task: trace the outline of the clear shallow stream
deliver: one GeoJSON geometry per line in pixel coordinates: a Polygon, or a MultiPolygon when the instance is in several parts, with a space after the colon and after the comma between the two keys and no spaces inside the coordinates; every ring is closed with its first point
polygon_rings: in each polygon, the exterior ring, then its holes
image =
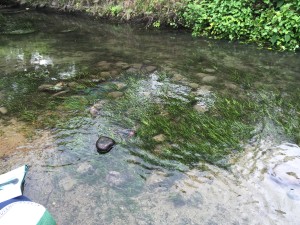
{"type": "MultiPolygon", "coordinates": [[[[126,81],[130,75],[138,78],[136,94],[160,102],[159,96],[167,84],[168,94],[185,101],[190,92],[196,92],[200,113],[214,103],[213,96],[219,93],[243,98],[257,94],[256,90],[263,90],[264,99],[272,99],[274,95],[293,96],[299,94],[300,74],[300,55],[292,53],[278,53],[257,49],[253,46],[194,38],[182,31],[160,31],[122,25],[112,25],[87,18],[34,12],[20,12],[14,11],[2,13],[5,17],[24,25],[7,27],[0,36],[0,106],[8,111],[0,115],[1,173],[23,164],[31,165],[26,181],[25,195],[48,208],[60,225],[77,224],[238,224],[300,224],[300,149],[296,144],[296,140],[266,115],[258,120],[252,138],[241,144],[243,150],[229,156],[230,166],[226,169],[201,161],[198,166],[186,164],[182,161],[163,159],[156,154],[156,147],[152,152],[137,146],[139,139],[129,133],[135,126],[125,127],[116,117],[126,120],[128,112],[102,111],[101,106],[120,98],[108,98],[110,92],[118,91],[126,94],[126,81]],[[99,155],[94,144],[100,135],[111,136],[118,143],[108,154],[99,155]],[[71,115],[58,125],[38,125],[53,115],[53,111],[58,111],[61,118],[71,111],[71,115]],[[59,90],[46,91],[41,86],[46,84],[59,90]],[[75,99],[77,105],[67,104],[75,99]]],[[[285,116],[297,127],[300,113],[296,109],[285,116]]],[[[299,98],[289,104],[299,105],[299,98]]],[[[282,109],[267,112],[274,115],[282,109]]]]}

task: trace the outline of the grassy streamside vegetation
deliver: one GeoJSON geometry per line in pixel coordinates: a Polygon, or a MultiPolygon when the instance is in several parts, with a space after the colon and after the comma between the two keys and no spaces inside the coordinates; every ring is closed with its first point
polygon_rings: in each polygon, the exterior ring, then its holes
{"type": "Polygon", "coordinates": [[[152,26],[157,28],[166,25],[174,27],[185,27],[192,30],[193,35],[198,36],[206,36],[218,39],[238,40],[246,42],[252,42],[256,43],[260,46],[280,50],[289,50],[294,51],[299,49],[300,35],[300,0],[230,0],[226,1],[218,0],[127,0],[123,1],[117,0],[97,0],[93,1],[89,0],[61,0],[57,1],[41,0],[25,0],[26,3],[37,6],[57,8],[69,11],[77,10],[86,12],[96,16],[113,19],[117,21],[142,21],[147,23],[148,27],[152,26]]]}

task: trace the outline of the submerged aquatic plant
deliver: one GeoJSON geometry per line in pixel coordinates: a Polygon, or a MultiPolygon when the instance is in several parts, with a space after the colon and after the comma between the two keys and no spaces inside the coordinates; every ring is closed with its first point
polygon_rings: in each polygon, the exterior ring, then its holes
{"type": "MultiPolygon", "coordinates": [[[[125,126],[138,126],[137,135],[140,140],[138,144],[141,148],[145,149],[162,159],[174,160],[182,162],[186,165],[193,166],[202,162],[206,162],[224,167],[230,164],[225,159],[229,155],[236,151],[241,150],[241,144],[251,137],[251,131],[254,130],[254,118],[251,112],[256,111],[256,105],[250,101],[233,98],[229,96],[216,95],[214,101],[214,105],[210,108],[208,112],[202,113],[197,112],[193,107],[196,100],[191,96],[185,96],[185,98],[179,98],[173,97],[169,94],[147,97],[139,95],[139,81],[131,79],[128,89],[124,98],[118,100],[111,104],[110,108],[116,112],[113,119],[121,123],[125,126]],[[159,136],[159,138],[154,137],[159,136]]],[[[161,89],[169,90],[168,88],[162,87],[161,89]]]]}
{"type": "Polygon", "coordinates": [[[289,94],[283,94],[280,92],[275,90],[271,91],[261,90],[252,98],[257,102],[255,104],[261,105],[261,115],[269,119],[277,126],[282,129],[287,137],[293,142],[300,144],[300,95],[299,88],[293,88],[294,92],[289,94]]]}
{"type": "Polygon", "coordinates": [[[35,31],[33,23],[33,19],[29,17],[24,16],[23,18],[16,21],[11,19],[10,17],[4,16],[1,13],[0,15],[0,33],[5,34],[26,34],[35,32],[35,31]]]}
{"type": "Polygon", "coordinates": [[[243,142],[251,137],[251,133],[253,126],[249,125],[245,115],[243,110],[247,107],[245,103],[239,102],[231,99],[218,97],[218,98],[210,112],[200,113],[193,109],[191,104],[183,102],[177,99],[168,99],[168,102],[164,105],[163,109],[166,113],[152,114],[148,115],[143,118],[138,134],[143,141],[143,146],[154,151],[154,153],[164,158],[179,160],[185,164],[192,165],[197,164],[201,161],[203,161],[222,166],[226,166],[223,160],[234,151],[239,151],[243,142]],[[166,142],[161,148],[157,145],[157,141],[152,137],[159,134],[165,135],[166,142]]]}

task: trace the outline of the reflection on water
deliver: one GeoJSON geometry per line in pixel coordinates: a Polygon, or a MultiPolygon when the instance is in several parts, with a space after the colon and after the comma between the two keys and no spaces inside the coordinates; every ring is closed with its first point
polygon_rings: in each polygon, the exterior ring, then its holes
{"type": "MultiPolygon", "coordinates": [[[[300,173],[299,169],[300,149],[297,145],[289,143],[291,139],[285,130],[267,119],[257,127],[258,132],[244,147],[243,151],[231,157],[232,166],[227,170],[201,162],[199,167],[190,168],[179,161],[160,158],[135,144],[138,140],[128,134],[128,130],[133,129],[135,124],[128,123],[128,128],[114,119],[114,112],[106,111],[102,106],[115,100],[107,98],[108,92],[112,96],[117,92],[124,91],[122,72],[130,70],[131,75],[146,72],[139,76],[138,94],[143,98],[159,102],[160,91],[167,85],[168,89],[162,91],[184,101],[192,94],[196,96],[198,110],[202,113],[214,104],[213,95],[223,93],[246,98],[257,93],[253,90],[262,89],[262,102],[272,97],[275,92],[285,96],[294,96],[299,88],[299,54],[266,52],[249,46],[191,38],[188,33],[169,31],[146,31],[136,27],[111,25],[95,21],[61,15],[50,15],[32,12],[20,15],[22,19],[39,18],[34,25],[36,32],[18,35],[4,34],[0,36],[0,106],[9,112],[1,113],[0,147],[11,150],[6,152],[2,151],[0,171],[4,172],[25,163],[31,165],[25,188],[25,194],[33,200],[46,206],[57,220],[58,224],[248,224],[298,224],[300,207],[300,173]],[[52,130],[41,129],[28,132],[25,125],[17,120],[38,122],[40,118],[50,117],[53,109],[62,111],[60,115],[72,111],[72,116],[52,130]],[[112,136],[118,143],[108,154],[99,155],[96,150],[95,143],[100,135],[112,136]],[[172,74],[171,78],[160,77],[159,74],[172,74]],[[107,82],[98,83],[100,78],[107,82]],[[24,136],[34,137],[31,141],[24,136]]],[[[281,114],[281,104],[276,104],[271,114],[281,114]]],[[[298,111],[286,113],[287,120],[294,115],[300,115],[298,111]]],[[[293,126],[299,126],[296,119],[293,126]]],[[[298,130],[291,127],[291,131],[298,130]]]]}

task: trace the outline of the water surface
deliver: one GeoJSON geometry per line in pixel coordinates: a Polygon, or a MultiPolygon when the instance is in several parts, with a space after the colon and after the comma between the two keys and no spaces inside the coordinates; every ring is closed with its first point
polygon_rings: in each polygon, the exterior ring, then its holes
{"type": "MultiPolygon", "coordinates": [[[[299,114],[300,55],[293,53],[280,53],[257,49],[253,46],[194,38],[184,31],[151,30],[127,25],[114,25],[86,18],[37,12],[14,12],[2,14],[12,26],[1,28],[0,43],[0,106],[6,109],[8,113],[0,115],[1,173],[25,164],[30,165],[25,188],[25,195],[48,208],[59,224],[265,224],[298,224],[300,220],[300,175],[299,164],[300,160],[299,135],[299,114]],[[132,120],[132,115],[140,115],[136,110],[142,111],[144,103],[164,106],[166,99],[174,98],[187,103],[192,95],[198,106],[190,109],[209,114],[216,103],[217,96],[226,96],[234,99],[254,101],[264,109],[262,114],[257,113],[252,125],[247,121],[254,128],[249,139],[241,140],[240,149],[229,149],[230,153],[215,163],[207,160],[202,154],[189,156],[190,148],[179,149],[177,153],[160,153],[167,145],[176,148],[177,142],[169,143],[162,141],[148,147],[142,136],[131,134],[139,129],[139,121],[132,120]],[[110,136],[117,141],[117,145],[107,154],[99,155],[96,150],[95,143],[100,135],[110,136]],[[120,98],[115,98],[108,94],[117,91],[125,95],[120,98]],[[121,102],[131,94],[133,95],[125,105],[121,102]],[[46,83],[51,90],[42,89],[46,83]]],[[[157,107],[157,114],[169,113],[157,107]]],[[[235,119],[237,123],[244,119],[235,119]]]]}

